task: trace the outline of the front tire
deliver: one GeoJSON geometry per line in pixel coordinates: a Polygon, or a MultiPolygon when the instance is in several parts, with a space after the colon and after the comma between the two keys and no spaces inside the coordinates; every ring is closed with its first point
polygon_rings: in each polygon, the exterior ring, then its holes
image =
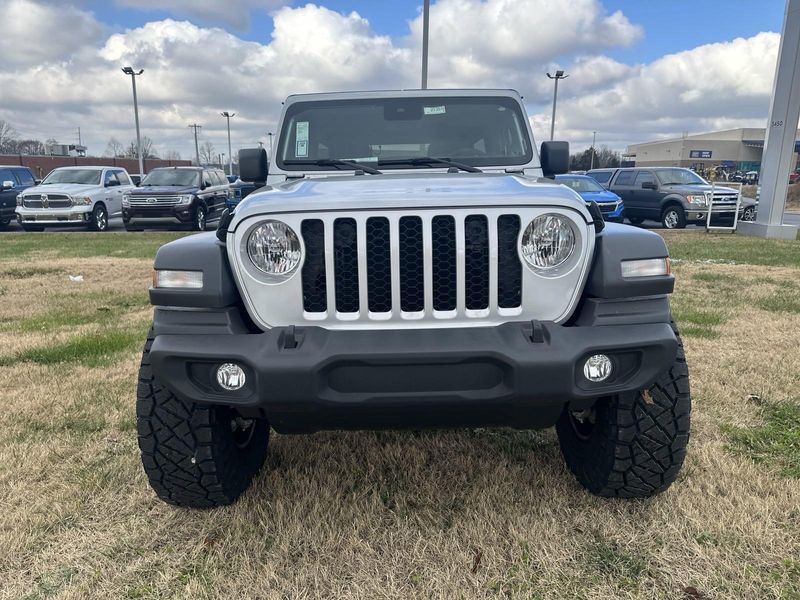
{"type": "Polygon", "coordinates": [[[97,204],[92,211],[89,228],[93,231],[104,232],[108,230],[108,214],[105,206],[101,204],[97,204]]]}
{"type": "Polygon", "coordinates": [[[171,393],[154,375],[150,364],[149,353],[153,340],[151,336],[145,344],[139,374],[136,405],[138,438],[143,466],[151,486],[162,500],[178,506],[197,508],[208,508],[231,504],[243,493],[263,464],[266,456],[269,436],[269,427],[265,419],[244,419],[232,408],[220,405],[203,405],[181,400],[171,393]]]}
{"type": "Polygon", "coordinates": [[[679,348],[674,364],[647,390],[599,399],[592,409],[578,413],[565,409],[556,426],[561,450],[567,464],[581,485],[595,495],[606,497],[641,498],[655,495],[667,489],[676,478],[685,458],[689,436],[691,404],[688,369],[681,340],[678,336],[679,348]]]}
{"type": "Polygon", "coordinates": [[[755,207],[749,205],[743,212],[740,220],[746,222],[751,222],[755,221],[756,216],[755,207]]]}
{"type": "Polygon", "coordinates": [[[662,227],[666,229],[684,229],[686,226],[686,218],[684,208],[674,205],[670,205],[665,208],[662,213],[662,227]]]}
{"type": "Polygon", "coordinates": [[[207,226],[207,216],[206,207],[200,204],[195,211],[194,219],[192,227],[192,230],[197,231],[205,231],[207,226]]]}

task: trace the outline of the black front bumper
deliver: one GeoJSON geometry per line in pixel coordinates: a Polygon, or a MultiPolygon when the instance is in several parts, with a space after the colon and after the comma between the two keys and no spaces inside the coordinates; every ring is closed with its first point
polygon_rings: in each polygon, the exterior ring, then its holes
{"type": "Polygon", "coordinates": [[[572,327],[530,322],[509,323],[494,327],[365,331],[326,330],[318,327],[276,328],[264,333],[165,333],[156,335],[149,355],[155,374],[178,395],[191,401],[232,405],[266,416],[277,431],[305,431],[327,429],[481,426],[545,427],[553,424],[567,402],[577,408],[590,406],[598,397],[646,388],[674,362],[678,343],[669,323],[572,327]],[[602,383],[591,383],[582,376],[584,360],[596,352],[610,355],[616,368],[610,379],[602,383]],[[248,381],[242,390],[227,393],[216,384],[215,370],[222,362],[235,362],[243,367],[248,381]]]}
{"type": "Polygon", "coordinates": [[[123,221],[126,226],[161,228],[182,228],[191,227],[194,223],[194,204],[182,205],[162,207],[135,207],[123,208],[123,221]]]}

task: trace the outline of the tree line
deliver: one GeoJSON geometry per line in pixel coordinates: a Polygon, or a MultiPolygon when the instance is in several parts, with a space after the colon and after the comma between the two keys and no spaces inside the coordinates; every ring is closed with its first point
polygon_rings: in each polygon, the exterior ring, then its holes
{"type": "Polygon", "coordinates": [[[589,148],[579,153],[572,154],[570,158],[570,171],[584,171],[593,168],[615,168],[621,166],[621,156],[619,152],[612,150],[606,146],[602,146],[594,148],[589,148]],[[594,160],[592,160],[592,152],[594,152],[594,160]]]}

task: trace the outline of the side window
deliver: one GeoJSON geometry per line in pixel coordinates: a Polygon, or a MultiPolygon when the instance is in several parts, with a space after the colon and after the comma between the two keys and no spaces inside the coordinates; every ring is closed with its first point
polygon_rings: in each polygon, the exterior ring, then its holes
{"type": "Polygon", "coordinates": [[[6,181],[12,181],[16,187],[16,182],[14,177],[10,169],[0,169],[0,185],[6,181]]]}
{"type": "Polygon", "coordinates": [[[589,175],[595,179],[599,183],[604,184],[608,182],[611,176],[612,171],[602,171],[600,172],[589,173],[589,175]]]}
{"type": "Polygon", "coordinates": [[[633,184],[635,173],[634,171],[620,171],[615,181],[615,185],[629,186],[633,184]]]}
{"type": "Polygon", "coordinates": [[[116,185],[117,180],[115,176],[113,171],[107,170],[104,175],[103,181],[105,186],[116,185]]]}
{"type": "Polygon", "coordinates": [[[17,179],[22,186],[31,186],[35,185],[35,181],[31,173],[28,169],[20,168],[22,169],[12,169],[17,178],[17,179]]]}
{"type": "Polygon", "coordinates": [[[202,173],[203,183],[205,187],[209,187],[214,185],[214,184],[209,171],[205,170],[202,173]]]}
{"type": "Polygon", "coordinates": [[[121,185],[132,185],[130,178],[125,171],[118,170],[114,173],[116,173],[116,177],[120,184],[121,185]]]}
{"type": "Polygon", "coordinates": [[[216,170],[212,172],[212,179],[215,186],[221,186],[225,184],[226,182],[220,171],[216,170]]]}
{"type": "Polygon", "coordinates": [[[656,183],[655,177],[653,173],[648,171],[639,171],[636,176],[634,186],[641,189],[643,183],[647,182],[656,183]]]}

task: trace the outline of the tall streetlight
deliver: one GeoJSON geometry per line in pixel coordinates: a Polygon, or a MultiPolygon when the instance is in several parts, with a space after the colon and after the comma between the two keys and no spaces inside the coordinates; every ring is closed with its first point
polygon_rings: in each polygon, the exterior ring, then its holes
{"type": "Polygon", "coordinates": [[[122,68],[123,73],[131,76],[132,80],[133,95],[135,118],[137,150],[139,165],[139,173],[144,176],[144,166],[141,145],[140,127],[139,123],[138,106],[136,83],[136,76],[143,74],[143,69],[140,69],[137,73],[132,67],[129,66],[122,68]]]}
{"type": "Polygon", "coordinates": [[[550,140],[552,141],[554,138],[554,129],[556,113],[556,108],[558,87],[558,83],[560,79],[566,79],[569,75],[565,74],[563,70],[556,70],[555,75],[551,75],[548,71],[547,77],[554,80],[554,92],[551,125],[550,140]]]}
{"type": "Polygon", "coordinates": [[[428,53],[429,31],[429,22],[430,0],[424,0],[423,11],[423,29],[422,52],[421,81],[421,89],[427,89],[428,69],[428,53]]]}
{"type": "Polygon", "coordinates": [[[593,139],[591,148],[590,165],[590,170],[593,169],[593,165],[595,152],[596,132],[597,131],[593,131],[593,139]]]}
{"type": "Polygon", "coordinates": [[[232,157],[231,146],[230,123],[230,119],[235,116],[236,113],[232,113],[227,111],[225,111],[220,114],[225,117],[227,121],[228,146],[229,150],[228,154],[229,160],[229,171],[228,175],[233,175],[232,170],[232,157]]]}
{"type": "Polygon", "coordinates": [[[268,132],[267,135],[268,135],[269,143],[269,153],[271,159],[273,152],[273,132],[268,132]]]}

